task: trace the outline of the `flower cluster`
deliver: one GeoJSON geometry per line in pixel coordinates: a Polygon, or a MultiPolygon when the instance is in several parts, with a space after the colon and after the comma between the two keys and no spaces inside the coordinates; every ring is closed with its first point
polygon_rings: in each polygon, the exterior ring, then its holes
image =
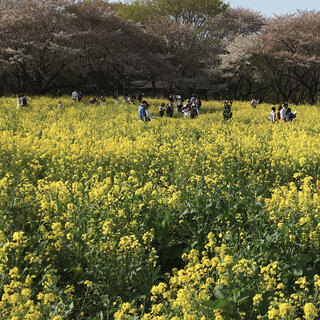
{"type": "MultiPolygon", "coordinates": [[[[233,121],[222,121],[222,110],[219,102],[205,102],[197,119],[163,118],[144,123],[137,120],[137,110],[131,105],[114,104],[110,99],[102,105],[75,104],[67,98],[62,98],[62,107],[56,108],[58,101],[47,97],[29,98],[30,107],[17,110],[14,98],[0,98],[0,319],[144,319],[316,319],[319,315],[320,264],[318,254],[320,247],[320,140],[317,135],[320,129],[320,110],[311,106],[297,106],[299,118],[292,123],[271,124],[266,120],[270,106],[260,104],[261,112],[252,109],[249,103],[234,102],[233,121]]],[[[156,114],[161,100],[151,100],[150,114],[156,114]]]]}

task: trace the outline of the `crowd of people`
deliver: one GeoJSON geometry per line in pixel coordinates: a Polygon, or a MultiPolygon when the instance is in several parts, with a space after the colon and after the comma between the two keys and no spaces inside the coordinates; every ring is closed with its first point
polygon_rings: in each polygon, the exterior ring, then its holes
{"type": "MultiPolygon", "coordinates": [[[[170,94],[166,103],[161,103],[159,110],[158,116],[161,117],[167,116],[172,118],[175,112],[187,118],[195,119],[200,114],[200,110],[202,106],[202,101],[198,95],[194,94],[188,99],[184,100],[180,94],[170,94]]],[[[148,111],[150,107],[149,103],[145,99],[143,101],[144,93],[140,92],[135,96],[129,96],[126,92],[123,96],[123,103],[134,104],[139,101],[138,114],[138,118],[144,122],[148,122],[152,119],[156,119],[157,117],[150,114],[148,111]]],[[[273,123],[280,122],[292,122],[297,116],[297,112],[292,112],[287,103],[286,103],[277,107],[272,107],[268,120],[273,123]]],[[[223,108],[222,118],[227,121],[232,119],[233,115],[232,108],[233,100],[226,100],[223,104],[223,108]]],[[[17,96],[17,108],[21,108],[29,106],[26,96],[22,93],[17,96]]],[[[95,97],[89,99],[89,104],[94,104],[98,105],[102,104],[106,104],[106,99],[103,95],[98,99],[95,97]]],[[[76,102],[81,102],[83,96],[81,92],[77,90],[74,90],[71,95],[72,100],[76,102]]],[[[254,98],[250,104],[254,110],[260,103],[259,99],[254,98]]],[[[117,90],[113,94],[114,101],[118,105],[120,96],[117,90]]],[[[63,95],[63,89],[58,89],[57,94],[59,98],[63,95]]],[[[62,102],[59,101],[57,108],[62,108],[62,102]]]]}
{"type": "Polygon", "coordinates": [[[268,120],[274,123],[282,121],[285,122],[292,122],[295,117],[296,119],[297,113],[295,110],[292,114],[292,112],[287,103],[286,103],[282,106],[283,105],[279,105],[276,109],[276,107],[272,107],[271,110],[268,120]]]}
{"type": "MultiPolygon", "coordinates": [[[[184,101],[181,95],[174,94],[170,94],[167,103],[162,103],[159,108],[159,117],[163,117],[166,115],[172,118],[175,111],[179,114],[183,115],[188,118],[194,119],[199,115],[202,104],[201,98],[194,93],[191,98],[184,101]]],[[[151,116],[147,113],[150,106],[147,101],[143,100],[138,109],[138,115],[139,119],[146,122],[150,121],[152,117],[156,118],[155,116],[151,116]]]]}

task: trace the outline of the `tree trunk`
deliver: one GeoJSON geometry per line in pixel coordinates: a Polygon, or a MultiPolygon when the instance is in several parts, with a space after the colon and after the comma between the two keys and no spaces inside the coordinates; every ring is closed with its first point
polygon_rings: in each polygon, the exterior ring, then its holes
{"type": "Polygon", "coordinates": [[[152,80],[152,92],[154,99],[156,96],[156,81],[154,80],[152,80]]]}

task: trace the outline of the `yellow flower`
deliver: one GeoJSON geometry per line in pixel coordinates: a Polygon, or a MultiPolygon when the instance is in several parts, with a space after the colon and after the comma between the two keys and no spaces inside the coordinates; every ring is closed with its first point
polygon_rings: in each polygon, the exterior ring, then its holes
{"type": "Polygon", "coordinates": [[[15,268],[12,268],[9,272],[10,277],[14,279],[15,278],[20,278],[19,271],[17,267],[13,267],[15,268]]]}
{"type": "Polygon", "coordinates": [[[289,310],[289,306],[288,303],[280,303],[279,306],[279,315],[283,318],[285,318],[287,315],[289,310]]]}
{"type": "Polygon", "coordinates": [[[317,315],[318,317],[318,312],[316,307],[315,307],[313,303],[307,303],[306,305],[305,303],[304,309],[303,307],[304,311],[305,319],[307,320],[311,320],[316,319],[317,315]]]}
{"type": "Polygon", "coordinates": [[[268,319],[270,320],[275,319],[278,315],[279,314],[278,310],[273,307],[269,309],[268,314],[268,319]]]}
{"type": "Polygon", "coordinates": [[[253,298],[253,305],[255,306],[259,305],[262,301],[263,299],[261,294],[256,294],[253,298]]]}
{"type": "Polygon", "coordinates": [[[27,298],[31,296],[31,290],[27,288],[23,288],[25,289],[22,289],[21,294],[25,297],[27,298]]]}

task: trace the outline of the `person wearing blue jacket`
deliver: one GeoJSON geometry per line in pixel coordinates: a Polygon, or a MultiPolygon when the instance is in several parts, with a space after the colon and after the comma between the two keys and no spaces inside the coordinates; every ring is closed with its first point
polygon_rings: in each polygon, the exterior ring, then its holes
{"type": "Polygon", "coordinates": [[[286,122],[292,122],[293,119],[296,118],[297,114],[296,110],[293,114],[291,111],[291,108],[288,108],[286,112],[285,118],[286,116],[286,122]]]}
{"type": "Polygon", "coordinates": [[[145,122],[148,122],[149,120],[148,116],[147,115],[146,109],[147,109],[149,105],[148,105],[147,101],[142,101],[142,102],[138,109],[138,115],[139,119],[145,122]]]}

